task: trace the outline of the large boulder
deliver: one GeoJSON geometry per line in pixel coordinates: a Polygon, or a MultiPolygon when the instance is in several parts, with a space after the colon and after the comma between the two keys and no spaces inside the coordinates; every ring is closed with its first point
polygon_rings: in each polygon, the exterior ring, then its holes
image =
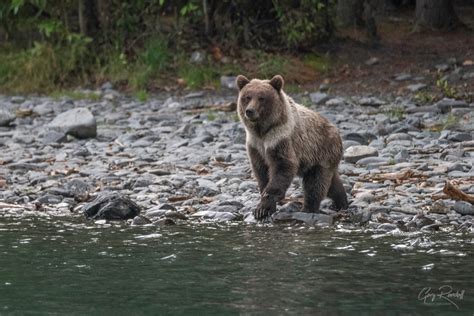
{"type": "Polygon", "coordinates": [[[131,219],[140,214],[140,208],[137,204],[127,197],[117,192],[103,192],[96,197],[93,201],[84,205],[82,209],[83,212],[86,217],[94,219],[120,220],[131,219]]]}
{"type": "Polygon", "coordinates": [[[89,138],[97,136],[97,126],[95,118],[91,112],[86,108],[76,108],[67,111],[60,114],[49,124],[49,128],[53,130],[59,131],[73,136],[79,138],[89,138]]]}

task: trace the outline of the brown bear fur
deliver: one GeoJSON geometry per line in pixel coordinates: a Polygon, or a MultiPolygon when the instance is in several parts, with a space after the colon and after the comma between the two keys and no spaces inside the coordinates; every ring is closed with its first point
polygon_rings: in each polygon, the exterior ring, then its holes
{"type": "Polygon", "coordinates": [[[255,219],[261,219],[276,211],[276,203],[283,198],[293,179],[297,175],[303,178],[303,185],[305,193],[303,211],[310,212],[318,212],[321,201],[328,195],[334,202],[336,209],[346,209],[348,205],[347,197],[337,171],[343,152],[342,142],[337,128],[321,115],[296,103],[282,90],[284,83],[282,76],[275,76],[270,80],[248,79],[241,75],[235,80],[240,91],[238,98],[238,114],[246,129],[246,145],[253,172],[257,180],[261,195],[261,200],[254,212],[255,219]]]}

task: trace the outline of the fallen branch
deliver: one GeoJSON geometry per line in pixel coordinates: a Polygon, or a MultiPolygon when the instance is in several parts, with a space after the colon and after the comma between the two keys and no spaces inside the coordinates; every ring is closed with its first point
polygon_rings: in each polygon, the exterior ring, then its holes
{"type": "Polygon", "coordinates": [[[387,173],[377,174],[372,174],[364,176],[364,180],[381,181],[389,180],[394,181],[398,184],[406,180],[413,179],[425,179],[428,177],[421,172],[417,172],[413,170],[406,170],[402,172],[387,173]]]}
{"type": "Polygon", "coordinates": [[[469,194],[464,193],[463,191],[456,187],[454,185],[451,181],[446,181],[443,191],[447,196],[454,200],[460,200],[468,202],[472,204],[474,204],[474,196],[469,194]]]}
{"type": "Polygon", "coordinates": [[[201,107],[185,111],[185,113],[190,114],[203,113],[201,112],[213,111],[232,112],[236,111],[237,105],[235,102],[231,102],[221,105],[216,105],[201,107]]]}

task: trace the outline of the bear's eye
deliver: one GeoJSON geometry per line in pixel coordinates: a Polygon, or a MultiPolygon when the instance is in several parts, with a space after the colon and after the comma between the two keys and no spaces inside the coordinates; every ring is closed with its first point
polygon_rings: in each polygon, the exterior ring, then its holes
{"type": "Polygon", "coordinates": [[[250,96],[247,96],[243,99],[246,99],[244,100],[248,102],[252,99],[251,98],[250,96]]]}
{"type": "Polygon", "coordinates": [[[265,101],[265,98],[264,97],[260,97],[258,98],[259,102],[261,102],[265,101]]]}

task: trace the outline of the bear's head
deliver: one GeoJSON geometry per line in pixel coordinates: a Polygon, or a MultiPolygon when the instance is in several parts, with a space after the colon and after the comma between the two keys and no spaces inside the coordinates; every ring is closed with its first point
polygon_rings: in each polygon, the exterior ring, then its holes
{"type": "Polygon", "coordinates": [[[284,83],[282,76],[278,75],[274,76],[271,80],[247,79],[244,75],[239,75],[235,81],[239,90],[238,105],[238,114],[246,126],[251,127],[258,127],[262,128],[273,125],[276,121],[281,121],[282,116],[286,114],[286,102],[282,90],[284,83]]]}

